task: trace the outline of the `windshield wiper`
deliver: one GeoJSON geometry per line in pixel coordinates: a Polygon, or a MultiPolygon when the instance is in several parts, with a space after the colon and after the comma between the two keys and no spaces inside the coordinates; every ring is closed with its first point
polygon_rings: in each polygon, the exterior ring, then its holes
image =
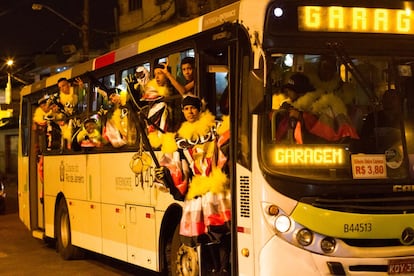
{"type": "Polygon", "coordinates": [[[356,80],[363,90],[364,92],[374,105],[378,104],[378,98],[375,93],[373,87],[369,85],[369,82],[365,79],[363,75],[355,65],[351,58],[349,56],[346,52],[344,48],[340,43],[336,42],[328,42],[327,45],[330,48],[334,51],[337,57],[346,68],[346,69],[352,73],[352,75],[356,80]]]}

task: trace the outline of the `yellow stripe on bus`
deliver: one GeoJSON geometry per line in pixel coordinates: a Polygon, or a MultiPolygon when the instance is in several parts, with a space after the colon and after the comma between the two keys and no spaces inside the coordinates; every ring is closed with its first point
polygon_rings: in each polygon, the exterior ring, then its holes
{"type": "Polygon", "coordinates": [[[218,26],[226,22],[235,22],[238,18],[239,14],[238,13],[240,3],[237,2],[230,5],[217,10],[200,18],[196,18],[192,20],[188,21],[176,26],[160,32],[147,38],[143,39],[139,41],[138,50],[138,54],[167,44],[176,41],[189,37],[198,33],[205,30],[218,26]]]}
{"type": "MultiPolygon", "coordinates": [[[[72,72],[73,68],[71,68],[69,69],[64,71],[60,73],[51,76],[47,78],[46,79],[46,83],[45,87],[53,86],[53,85],[57,84],[57,82],[60,78],[64,77],[68,79],[71,79],[72,77],[72,72]]],[[[57,90],[56,92],[58,92],[57,90]]]]}
{"type": "Polygon", "coordinates": [[[311,230],[324,235],[341,238],[379,239],[400,239],[403,231],[408,227],[414,228],[414,214],[366,214],[350,213],[320,209],[304,203],[299,203],[293,212],[291,217],[298,223],[311,230]]]}
{"type": "Polygon", "coordinates": [[[138,52],[140,53],[162,46],[175,41],[179,41],[179,40],[193,35],[198,33],[201,29],[200,24],[200,19],[198,18],[186,22],[177,26],[168,29],[164,31],[159,32],[159,33],[147,38],[140,40],[138,46],[138,52]]]}

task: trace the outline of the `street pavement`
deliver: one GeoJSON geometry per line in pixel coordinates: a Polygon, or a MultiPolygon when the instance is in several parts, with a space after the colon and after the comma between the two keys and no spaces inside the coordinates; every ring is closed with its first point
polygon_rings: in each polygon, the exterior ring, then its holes
{"type": "Polygon", "coordinates": [[[19,219],[18,213],[17,194],[17,184],[13,181],[7,181],[7,205],[5,214],[0,214],[0,275],[15,275],[19,276],[32,275],[40,275],[44,276],[55,275],[77,275],[81,276],[104,275],[146,275],[155,275],[154,273],[139,269],[118,261],[92,253],[88,253],[85,259],[66,261],[62,259],[55,249],[43,241],[32,237],[30,232],[19,219]]]}

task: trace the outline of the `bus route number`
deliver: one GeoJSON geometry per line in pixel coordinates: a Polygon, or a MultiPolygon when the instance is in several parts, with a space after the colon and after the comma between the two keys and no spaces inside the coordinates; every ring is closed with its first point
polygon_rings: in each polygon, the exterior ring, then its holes
{"type": "Polygon", "coordinates": [[[356,224],[350,223],[352,224],[344,224],[344,233],[355,232],[371,232],[372,230],[372,224],[370,223],[354,223],[356,224]]]}

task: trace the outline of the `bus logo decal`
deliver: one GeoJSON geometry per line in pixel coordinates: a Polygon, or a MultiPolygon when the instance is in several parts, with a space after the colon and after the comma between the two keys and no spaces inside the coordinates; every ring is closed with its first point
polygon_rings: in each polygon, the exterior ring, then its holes
{"type": "Polygon", "coordinates": [[[414,185],[393,185],[393,192],[410,192],[414,191],[414,185]]]}
{"type": "Polygon", "coordinates": [[[414,229],[410,227],[408,227],[404,229],[402,233],[401,238],[400,240],[403,245],[411,245],[414,241],[414,229]]]}

